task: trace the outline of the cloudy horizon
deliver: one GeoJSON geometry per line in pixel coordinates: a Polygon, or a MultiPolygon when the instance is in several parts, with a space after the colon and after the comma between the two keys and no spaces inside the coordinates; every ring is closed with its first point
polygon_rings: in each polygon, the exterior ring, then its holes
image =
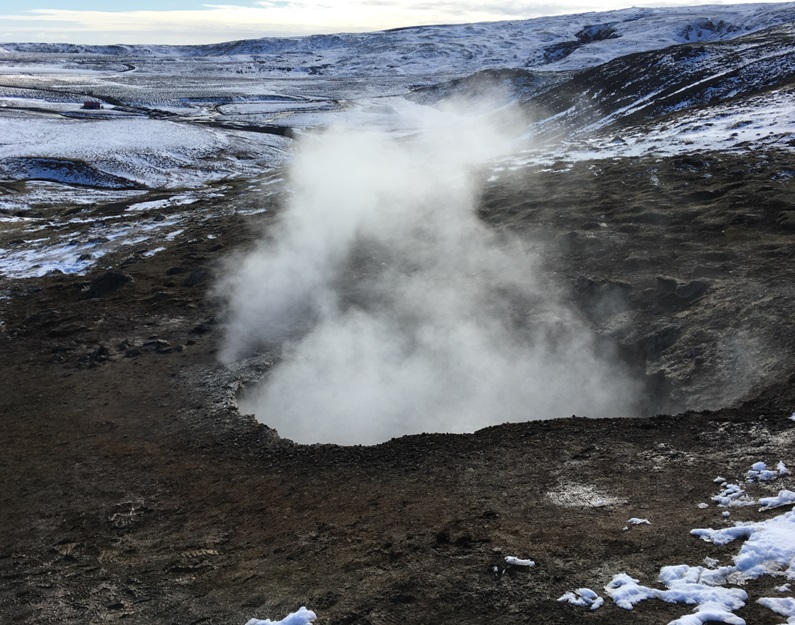
{"type": "Polygon", "coordinates": [[[120,8],[109,10],[106,2],[98,0],[31,0],[23,11],[16,2],[0,0],[0,42],[38,42],[92,44],[200,44],[272,36],[296,36],[345,32],[361,32],[422,25],[484,22],[611,10],[630,7],[681,6],[712,4],[739,4],[749,0],[725,2],[690,0],[566,0],[554,3],[505,0],[490,2],[471,0],[428,2],[424,0],[338,0],[334,3],[314,0],[238,0],[232,4],[212,4],[194,0],[144,0],[134,3],[134,9],[120,8]]]}

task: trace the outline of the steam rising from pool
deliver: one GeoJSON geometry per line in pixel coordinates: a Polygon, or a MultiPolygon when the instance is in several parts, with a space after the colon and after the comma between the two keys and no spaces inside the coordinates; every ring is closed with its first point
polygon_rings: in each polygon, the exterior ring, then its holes
{"type": "Polygon", "coordinates": [[[266,347],[281,346],[283,358],[241,401],[241,411],[251,412],[286,438],[307,443],[371,444],[404,434],[426,432],[468,432],[497,423],[568,415],[615,416],[630,414],[638,388],[612,356],[600,352],[587,325],[565,304],[549,276],[542,275],[532,247],[520,240],[494,232],[476,217],[484,164],[510,150],[512,139],[522,133],[522,121],[512,113],[469,103],[465,110],[410,109],[406,125],[420,131],[402,139],[375,130],[332,130],[302,139],[289,174],[290,196],[276,226],[254,250],[230,263],[218,290],[228,301],[228,322],[221,357],[230,363],[266,347]]]}

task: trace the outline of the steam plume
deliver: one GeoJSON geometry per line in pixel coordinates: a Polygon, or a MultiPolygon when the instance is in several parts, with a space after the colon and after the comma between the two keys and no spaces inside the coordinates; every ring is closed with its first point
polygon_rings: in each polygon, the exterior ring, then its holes
{"type": "Polygon", "coordinates": [[[501,422],[576,414],[595,416],[628,414],[635,389],[618,365],[597,351],[592,333],[562,302],[553,284],[540,272],[532,250],[525,243],[490,231],[476,216],[482,165],[510,149],[511,139],[522,132],[510,113],[484,115],[488,108],[469,105],[466,114],[452,110],[417,113],[413,108],[409,124],[420,132],[400,140],[376,131],[330,131],[304,139],[291,167],[289,182],[292,193],[274,233],[231,269],[219,288],[229,301],[228,327],[221,358],[231,362],[265,346],[283,345],[283,359],[259,386],[249,391],[240,406],[287,437],[300,442],[375,443],[402,434],[429,431],[465,432],[501,422]]]}

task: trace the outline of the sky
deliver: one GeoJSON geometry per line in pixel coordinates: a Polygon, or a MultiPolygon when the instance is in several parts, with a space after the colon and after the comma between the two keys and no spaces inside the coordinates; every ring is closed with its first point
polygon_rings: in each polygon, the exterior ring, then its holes
{"type": "Polygon", "coordinates": [[[369,31],[408,26],[492,21],[609,10],[634,6],[667,6],[705,4],[737,4],[734,0],[723,2],[719,0],[545,0],[253,0],[230,0],[230,4],[208,3],[195,0],[26,0],[0,0],[0,42],[64,42],[86,44],[138,43],[143,44],[198,44],[272,36],[290,36],[342,32],[369,31]]]}

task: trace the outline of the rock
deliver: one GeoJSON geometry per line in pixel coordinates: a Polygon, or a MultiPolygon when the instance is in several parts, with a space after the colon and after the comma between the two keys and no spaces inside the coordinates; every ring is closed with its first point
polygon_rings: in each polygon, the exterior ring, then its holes
{"type": "Polygon", "coordinates": [[[656,282],[656,292],[659,297],[658,301],[661,305],[666,306],[674,307],[691,304],[703,296],[710,287],[710,283],[704,280],[693,280],[685,283],[681,283],[672,278],[664,277],[657,277],[656,282]]]}
{"type": "Polygon", "coordinates": [[[108,360],[110,356],[110,350],[104,345],[99,345],[97,349],[93,352],[92,356],[95,362],[103,362],[108,360]]]}
{"type": "Polygon", "coordinates": [[[701,280],[694,280],[684,284],[678,285],[673,293],[681,299],[690,302],[694,301],[704,295],[710,286],[709,282],[701,280]]]}
{"type": "Polygon", "coordinates": [[[58,326],[49,331],[46,335],[50,338],[62,338],[73,335],[77,333],[84,332],[90,330],[87,326],[75,323],[66,323],[66,324],[58,326]]]}
{"type": "Polygon", "coordinates": [[[790,210],[786,211],[779,213],[776,219],[776,224],[781,228],[785,230],[791,231],[795,231],[795,210],[790,210]]]}
{"type": "Polygon", "coordinates": [[[217,324],[216,318],[210,318],[198,324],[190,330],[190,334],[197,334],[201,335],[211,332],[213,326],[217,324]]]}
{"type": "Polygon", "coordinates": [[[205,282],[210,278],[211,274],[207,269],[203,268],[199,268],[192,271],[186,278],[183,282],[183,286],[192,287],[201,284],[205,282]]]}
{"type": "Polygon", "coordinates": [[[142,346],[142,351],[147,352],[170,353],[173,349],[168,341],[161,339],[153,339],[145,342],[142,346]]]}
{"type": "Polygon", "coordinates": [[[133,279],[129,274],[115,270],[110,270],[93,279],[88,287],[86,295],[87,298],[97,298],[107,296],[115,292],[127,284],[132,283],[133,279]]]}
{"type": "Polygon", "coordinates": [[[659,358],[661,354],[675,343],[681,333],[681,328],[674,326],[667,326],[644,337],[640,342],[640,347],[642,351],[648,359],[655,360],[659,358]]]}

